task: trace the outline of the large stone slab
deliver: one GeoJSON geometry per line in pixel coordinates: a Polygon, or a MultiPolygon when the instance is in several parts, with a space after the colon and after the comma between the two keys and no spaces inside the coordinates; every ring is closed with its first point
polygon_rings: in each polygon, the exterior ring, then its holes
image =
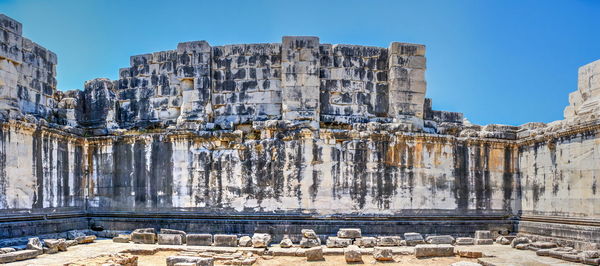
{"type": "Polygon", "coordinates": [[[454,256],[454,247],[450,245],[446,244],[422,244],[415,246],[415,256],[419,258],[424,257],[441,257],[454,256]]]}
{"type": "Polygon", "coordinates": [[[426,238],[426,242],[430,244],[453,244],[455,241],[454,237],[453,237],[449,235],[442,235],[438,236],[429,236],[426,238]]]}
{"type": "Polygon", "coordinates": [[[375,247],[373,250],[373,257],[378,261],[393,261],[393,253],[392,248],[386,247],[375,247]]]}
{"type": "Polygon", "coordinates": [[[143,232],[139,233],[137,232],[133,232],[131,235],[131,240],[133,243],[140,244],[155,244],[156,242],[156,234],[152,233],[147,233],[143,232]]]}
{"type": "Polygon", "coordinates": [[[183,243],[183,236],[180,234],[164,234],[160,233],[162,234],[158,234],[158,244],[161,245],[182,245],[183,243]]]}
{"type": "Polygon", "coordinates": [[[355,245],[351,245],[346,248],[344,248],[344,256],[347,263],[363,262],[362,261],[362,255],[359,247],[355,245]]]}
{"type": "Polygon", "coordinates": [[[409,233],[404,233],[404,239],[406,243],[407,246],[415,246],[418,244],[425,244],[425,241],[420,233],[412,232],[407,232],[409,233]]]}
{"type": "Polygon", "coordinates": [[[338,238],[360,238],[362,234],[361,233],[361,229],[359,228],[343,228],[338,230],[337,235],[338,238]]]}
{"type": "Polygon", "coordinates": [[[324,259],[323,255],[323,251],[322,247],[314,247],[312,248],[304,249],[304,253],[307,259],[307,261],[319,261],[324,259]]]}
{"type": "Polygon", "coordinates": [[[212,258],[201,257],[185,256],[170,256],[166,258],[166,262],[167,266],[175,266],[175,264],[180,263],[194,263],[194,265],[201,266],[213,266],[214,264],[214,259],[212,258]]]}
{"type": "Polygon", "coordinates": [[[353,240],[350,238],[344,238],[332,237],[328,237],[327,241],[326,242],[326,246],[329,248],[343,248],[353,244],[353,240]]]}
{"type": "Polygon", "coordinates": [[[0,254],[0,263],[8,263],[16,261],[25,260],[37,257],[37,256],[42,254],[42,251],[38,250],[19,250],[21,251],[17,251],[8,253],[0,254]]]}
{"type": "Polygon", "coordinates": [[[188,246],[211,246],[213,242],[213,238],[211,234],[187,234],[186,237],[186,242],[188,246]]]}
{"type": "Polygon", "coordinates": [[[377,246],[400,246],[402,241],[401,237],[397,236],[381,236],[377,238],[377,246]]]}
{"type": "Polygon", "coordinates": [[[238,240],[236,235],[219,234],[215,234],[213,237],[215,246],[224,247],[236,247],[238,244],[238,240]]]}

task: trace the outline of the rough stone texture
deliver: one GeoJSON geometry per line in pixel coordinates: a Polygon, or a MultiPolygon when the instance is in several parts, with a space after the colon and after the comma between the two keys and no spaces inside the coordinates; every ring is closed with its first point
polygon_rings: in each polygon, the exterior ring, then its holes
{"type": "Polygon", "coordinates": [[[475,239],[474,242],[475,245],[492,245],[494,242],[494,240],[492,239],[475,239]]]}
{"type": "Polygon", "coordinates": [[[460,250],[456,253],[461,257],[472,258],[479,258],[483,257],[483,253],[479,251],[464,250],[460,250]]]}
{"type": "Polygon", "coordinates": [[[531,243],[531,240],[529,238],[525,237],[517,237],[510,243],[511,247],[515,248],[517,245],[522,244],[527,244],[531,243]]]}
{"type": "Polygon", "coordinates": [[[381,236],[377,238],[377,246],[400,246],[401,244],[401,237],[397,236],[381,236]]]}
{"type": "Polygon", "coordinates": [[[186,237],[186,241],[187,245],[192,246],[211,246],[213,242],[213,238],[211,234],[187,234],[186,237]]]}
{"type": "Polygon", "coordinates": [[[307,259],[307,261],[319,261],[324,259],[323,254],[323,248],[321,247],[313,247],[311,248],[305,249],[305,252],[304,252],[307,259]]]}
{"type": "Polygon", "coordinates": [[[35,237],[34,238],[30,238],[27,243],[26,248],[32,250],[42,251],[43,245],[39,238],[35,237]]]}
{"type": "Polygon", "coordinates": [[[355,245],[351,245],[345,248],[344,249],[344,256],[347,263],[360,262],[362,262],[362,256],[361,251],[359,247],[355,245]]]}
{"type": "Polygon", "coordinates": [[[342,228],[344,229],[340,229],[337,233],[337,237],[340,238],[360,238],[361,236],[361,229],[359,228],[342,228]]]}
{"type": "Polygon", "coordinates": [[[404,233],[404,239],[406,243],[407,246],[414,246],[418,244],[425,244],[425,241],[420,233],[410,232],[406,233],[404,233]]]}
{"type": "Polygon", "coordinates": [[[113,237],[113,242],[118,243],[128,243],[130,240],[130,236],[128,235],[120,235],[116,237],[113,237]]]}
{"type": "Polygon", "coordinates": [[[181,230],[167,229],[161,228],[160,230],[160,234],[178,234],[182,236],[182,239],[183,243],[186,243],[186,232],[181,230]]]}
{"type": "Polygon", "coordinates": [[[8,263],[16,261],[25,260],[37,257],[37,256],[42,254],[42,251],[38,250],[21,250],[19,251],[12,252],[10,253],[0,254],[0,263],[8,263]]]}
{"type": "Polygon", "coordinates": [[[251,247],[252,245],[252,238],[249,236],[241,236],[238,241],[238,245],[241,247],[251,247]]]}
{"type": "Polygon", "coordinates": [[[349,238],[329,237],[328,237],[326,242],[326,246],[329,248],[343,248],[353,244],[353,240],[349,238]]]}
{"type": "Polygon", "coordinates": [[[438,236],[429,236],[426,238],[426,242],[429,244],[454,244],[455,240],[454,237],[453,237],[449,235],[442,235],[438,236]]]}
{"type": "Polygon", "coordinates": [[[318,237],[314,231],[315,230],[309,229],[302,229],[301,232],[303,238],[312,239],[317,239],[318,237]]]}
{"type": "Polygon", "coordinates": [[[252,246],[256,248],[259,248],[268,247],[272,239],[271,235],[270,234],[260,233],[255,233],[252,237],[252,246]]]}
{"type": "Polygon", "coordinates": [[[152,233],[143,233],[133,232],[131,235],[131,240],[133,243],[146,244],[155,244],[156,242],[156,234],[152,233]]]}
{"type": "MultiPolygon", "coordinates": [[[[293,246],[293,242],[292,241],[289,237],[285,236],[284,237],[281,241],[280,240],[279,246],[283,248],[291,248],[293,246]]],[[[302,241],[300,247],[304,247],[306,246],[302,246],[302,241]]],[[[310,247],[312,247],[311,245],[310,247]]]]}
{"type": "Polygon", "coordinates": [[[178,234],[162,234],[162,233],[157,235],[158,237],[158,244],[163,245],[182,245],[183,243],[183,239],[182,235],[178,234]]]}
{"type": "Polygon", "coordinates": [[[373,257],[378,261],[393,261],[393,255],[392,250],[391,248],[381,247],[375,247],[373,250],[373,257]]]}
{"type": "Polygon", "coordinates": [[[477,230],[475,233],[475,239],[493,239],[490,231],[481,230],[477,230]]]}
{"type": "Polygon", "coordinates": [[[439,244],[441,245],[433,244],[421,244],[416,246],[415,247],[415,255],[417,258],[424,257],[437,257],[454,256],[454,247],[450,245],[446,244],[439,244]]]}
{"type": "Polygon", "coordinates": [[[318,222],[320,235],[333,235],[338,228],[361,227],[369,235],[391,235],[414,231],[425,233],[467,235],[476,230],[526,233],[584,242],[600,240],[597,178],[600,164],[599,79],[599,60],[579,69],[578,91],[570,95],[565,120],[548,123],[530,123],[519,126],[499,125],[475,125],[463,119],[463,114],[432,110],[432,101],[426,98],[424,45],[392,42],[387,48],[324,44],[316,37],[283,37],[281,43],[214,46],[205,41],[179,43],[175,49],[130,57],[130,66],[119,70],[119,80],[97,79],[85,82],[81,91],[57,91],[55,75],[56,55],[22,36],[22,25],[4,15],[0,16],[0,219],[0,238],[20,237],[99,226],[116,230],[166,226],[185,231],[251,234],[257,226],[283,234],[282,223],[296,231],[318,222]],[[198,223],[181,222],[188,216],[204,222],[198,223]],[[134,220],[122,214],[132,212],[140,217],[134,220]],[[291,225],[279,221],[290,219],[299,222],[291,225]]]}
{"type": "Polygon", "coordinates": [[[310,238],[302,237],[302,238],[299,244],[301,248],[308,248],[312,247],[321,246],[321,240],[318,238],[310,238]]]}
{"type": "Polygon", "coordinates": [[[238,240],[236,235],[235,235],[215,234],[213,237],[215,246],[230,247],[236,247],[238,244],[238,240]]]}
{"type": "Polygon", "coordinates": [[[363,237],[355,239],[353,244],[363,248],[367,248],[374,247],[377,245],[377,238],[373,237],[363,237]]]}

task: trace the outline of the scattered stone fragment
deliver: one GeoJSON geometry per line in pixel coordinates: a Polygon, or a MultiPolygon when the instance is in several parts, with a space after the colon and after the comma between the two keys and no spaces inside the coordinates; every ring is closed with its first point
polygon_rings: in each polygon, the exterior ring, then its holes
{"type": "Polygon", "coordinates": [[[96,240],[96,236],[94,235],[90,235],[86,236],[82,236],[78,237],[75,239],[79,245],[80,244],[92,243],[96,240]]]}
{"type": "Polygon", "coordinates": [[[580,253],[581,257],[586,258],[600,258],[600,250],[585,250],[580,253]]]}
{"type": "Polygon", "coordinates": [[[520,244],[527,244],[531,243],[531,240],[529,238],[523,237],[516,237],[511,243],[511,247],[516,248],[517,245],[520,244]]]}
{"type": "Polygon", "coordinates": [[[449,235],[442,235],[438,236],[429,236],[426,238],[426,242],[430,244],[453,244],[455,240],[454,237],[453,237],[449,235]]]}
{"type": "Polygon", "coordinates": [[[303,249],[298,249],[304,251],[304,253],[307,259],[307,261],[317,261],[322,260],[324,259],[323,255],[323,251],[322,247],[311,247],[313,248],[303,249]]]}
{"type": "Polygon", "coordinates": [[[456,253],[461,257],[470,258],[479,258],[483,257],[483,253],[479,251],[464,250],[460,250],[456,253]]]}
{"type": "Polygon", "coordinates": [[[564,260],[572,262],[580,262],[581,260],[581,258],[579,254],[573,253],[569,253],[567,254],[563,254],[561,257],[562,260],[564,260]]]}
{"type": "Polygon", "coordinates": [[[152,233],[148,233],[140,232],[142,233],[134,232],[131,235],[131,240],[133,243],[140,244],[155,244],[156,242],[156,234],[152,233]]]}
{"type": "Polygon", "coordinates": [[[409,233],[404,233],[404,239],[406,243],[407,246],[415,246],[419,244],[425,244],[425,241],[420,233],[412,232],[407,232],[409,233]]]}
{"type": "Polygon", "coordinates": [[[303,237],[309,239],[317,239],[318,237],[314,231],[315,230],[309,229],[302,229],[301,232],[303,237]]]}
{"type": "Polygon", "coordinates": [[[161,245],[182,245],[183,243],[183,238],[181,234],[164,234],[160,233],[162,234],[158,234],[158,244],[161,245]]]}
{"type": "Polygon", "coordinates": [[[48,247],[44,247],[43,249],[43,253],[46,254],[54,254],[59,252],[58,247],[51,247],[53,248],[48,247]]]}
{"type": "Polygon", "coordinates": [[[31,259],[37,257],[37,256],[42,254],[42,250],[32,249],[27,249],[29,250],[24,250],[16,251],[8,253],[0,254],[0,263],[8,263],[16,261],[31,259]]]}
{"type": "Polygon", "coordinates": [[[536,251],[536,255],[541,256],[547,256],[551,255],[548,253],[552,250],[550,249],[540,249],[536,251]]]}
{"type": "Polygon", "coordinates": [[[213,242],[212,235],[210,234],[187,234],[186,237],[186,242],[188,246],[211,246],[213,242]]]}
{"type": "Polygon", "coordinates": [[[300,242],[300,247],[303,248],[309,248],[314,247],[321,246],[321,240],[318,238],[309,238],[303,237],[300,242]]]}
{"type": "Polygon", "coordinates": [[[361,236],[361,229],[359,228],[343,228],[338,230],[337,235],[338,238],[360,238],[361,236]]]}
{"type": "Polygon", "coordinates": [[[524,250],[528,249],[529,244],[517,244],[515,247],[515,248],[520,250],[524,250]]]}
{"type": "Polygon", "coordinates": [[[478,230],[476,231],[475,232],[475,239],[493,239],[492,236],[491,232],[486,230],[478,230]]]}
{"type": "Polygon", "coordinates": [[[375,247],[373,250],[373,257],[378,261],[393,261],[393,255],[392,248],[386,247],[375,247]]]}
{"type": "Polygon", "coordinates": [[[397,236],[381,236],[377,238],[377,246],[400,246],[401,244],[401,237],[397,236]]]}
{"type": "Polygon", "coordinates": [[[228,247],[236,247],[238,244],[237,237],[236,235],[216,234],[215,234],[213,238],[214,240],[214,244],[215,246],[228,247]]]}
{"type": "Polygon", "coordinates": [[[474,245],[474,240],[473,238],[465,237],[458,237],[460,238],[456,238],[455,243],[457,245],[474,245]]]}
{"type": "Polygon", "coordinates": [[[420,244],[416,246],[415,247],[415,256],[419,258],[422,257],[439,257],[454,256],[454,247],[450,245],[446,244],[420,244]]]}
{"type": "Polygon", "coordinates": [[[293,246],[293,242],[292,241],[287,234],[286,234],[280,242],[279,246],[283,248],[291,248],[293,246]]]}
{"type": "Polygon", "coordinates": [[[136,229],[131,233],[149,233],[156,234],[156,232],[154,228],[139,228],[141,229],[136,229]]]}
{"type": "Polygon", "coordinates": [[[252,245],[252,238],[249,236],[241,236],[238,241],[238,245],[241,247],[251,247],[252,245]]]}
{"type": "Polygon", "coordinates": [[[181,237],[184,244],[185,242],[186,244],[186,235],[187,235],[185,231],[170,229],[165,229],[161,228],[160,230],[160,234],[177,234],[183,236],[181,237]]]}
{"type": "Polygon", "coordinates": [[[77,240],[67,240],[65,241],[68,247],[74,246],[79,244],[78,243],[77,240]]]}
{"type": "Polygon", "coordinates": [[[332,237],[328,237],[326,242],[326,246],[329,248],[344,248],[350,245],[352,245],[353,240],[352,239],[344,238],[332,237]]]}
{"type": "Polygon", "coordinates": [[[128,243],[130,239],[130,237],[129,235],[125,235],[121,234],[113,238],[113,242],[118,243],[128,243]]]}
{"type": "Polygon", "coordinates": [[[511,240],[505,236],[500,235],[500,236],[497,237],[495,242],[498,244],[505,245],[509,245],[511,242],[511,240]]]}
{"type": "Polygon", "coordinates": [[[363,248],[368,248],[375,247],[377,244],[377,238],[373,237],[362,237],[354,240],[354,245],[356,245],[363,248]]]}
{"type": "Polygon", "coordinates": [[[211,258],[198,257],[186,256],[171,256],[166,258],[166,262],[167,266],[173,266],[177,263],[195,263],[195,265],[200,266],[213,266],[215,261],[211,258]]]}
{"type": "Polygon", "coordinates": [[[262,233],[255,233],[252,237],[252,246],[256,248],[259,248],[268,247],[272,239],[270,234],[262,233]]]}
{"type": "Polygon", "coordinates": [[[39,238],[35,237],[33,238],[29,238],[27,245],[27,249],[34,250],[43,251],[43,247],[42,243],[39,238]]]}
{"type": "Polygon", "coordinates": [[[72,230],[67,232],[67,239],[70,240],[75,240],[77,237],[81,237],[86,235],[83,231],[79,230],[72,230]]]}
{"type": "Polygon", "coordinates": [[[492,239],[475,239],[475,244],[478,245],[492,245],[494,242],[494,240],[492,239]]]}
{"type": "Polygon", "coordinates": [[[548,249],[555,248],[558,246],[557,244],[552,242],[548,242],[540,241],[541,242],[536,242],[530,243],[530,247],[534,247],[540,249],[548,249]]]}
{"type": "Polygon", "coordinates": [[[353,262],[362,262],[362,258],[360,250],[358,246],[354,245],[350,245],[346,248],[344,248],[344,255],[346,262],[350,263],[353,262]]]}

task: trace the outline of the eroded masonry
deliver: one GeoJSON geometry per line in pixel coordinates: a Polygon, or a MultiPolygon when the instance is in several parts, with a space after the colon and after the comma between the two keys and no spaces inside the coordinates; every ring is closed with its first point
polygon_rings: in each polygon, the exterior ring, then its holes
{"type": "Polygon", "coordinates": [[[432,110],[431,100],[426,98],[425,45],[393,42],[387,48],[321,43],[317,37],[283,37],[281,43],[211,46],[207,41],[180,42],[174,50],[131,56],[131,66],[119,70],[119,80],[97,79],[86,82],[82,90],[59,91],[55,80],[57,55],[21,35],[21,23],[0,15],[0,239],[45,234],[95,227],[118,231],[146,227],[166,227],[188,231],[222,233],[269,232],[277,238],[284,234],[300,234],[300,229],[308,226],[324,234],[335,234],[340,227],[359,227],[363,234],[401,234],[407,232],[471,235],[476,229],[531,234],[572,241],[600,242],[600,60],[579,69],[578,89],[570,94],[564,120],[548,123],[530,123],[519,126],[470,124],[461,113],[432,110]]]}

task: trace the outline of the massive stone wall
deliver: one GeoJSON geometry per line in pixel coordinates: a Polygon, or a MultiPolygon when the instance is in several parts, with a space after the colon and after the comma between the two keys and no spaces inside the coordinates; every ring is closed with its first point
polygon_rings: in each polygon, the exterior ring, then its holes
{"type": "Polygon", "coordinates": [[[531,123],[519,126],[470,124],[461,113],[432,110],[432,101],[425,98],[425,46],[393,42],[388,48],[322,44],[317,37],[283,37],[282,43],[211,46],[205,41],[179,43],[176,49],[131,57],[130,66],[119,70],[119,80],[97,79],[86,82],[82,90],[56,91],[55,73],[56,55],[21,36],[21,23],[0,15],[1,42],[0,61],[0,108],[2,123],[0,134],[0,222],[0,238],[61,230],[67,225],[81,227],[88,223],[116,230],[163,224],[187,230],[250,233],[257,229],[292,234],[307,224],[318,224],[320,233],[333,233],[340,226],[368,224],[364,232],[397,234],[407,232],[468,234],[477,229],[508,230],[580,240],[600,240],[600,199],[596,180],[600,172],[598,104],[598,61],[580,68],[578,90],[570,95],[570,106],[565,109],[565,120],[547,124],[531,123]],[[15,230],[15,221],[36,221],[35,230],[15,230]]]}

